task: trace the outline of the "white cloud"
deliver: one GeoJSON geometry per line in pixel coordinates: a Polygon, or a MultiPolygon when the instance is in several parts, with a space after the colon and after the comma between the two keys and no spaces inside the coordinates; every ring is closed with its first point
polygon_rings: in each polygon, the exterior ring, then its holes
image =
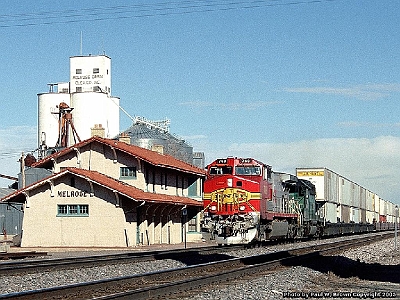
{"type": "Polygon", "coordinates": [[[376,123],[368,122],[348,121],[344,121],[346,122],[341,122],[337,123],[338,126],[343,127],[355,127],[374,128],[393,128],[400,127],[400,123],[376,123]]]}
{"type": "Polygon", "coordinates": [[[400,83],[393,83],[391,84],[374,84],[356,85],[349,87],[331,87],[327,86],[319,87],[310,87],[288,88],[282,90],[286,92],[297,93],[320,94],[328,94],[335,95],[352,97],[363,100],[375,100],[387,97],[391,95],[392,93],[400,91],[400,83]]]}
{"type": "Polygon", "coordinates": [[[205,139],[208,137],[205,135],[194,135],[190,136],[183,136],[181,137],[185,140],[200,140],[205,139]]]}
{"type": "Polygon", "coordinates": [[[216,108],[230,111],[233,110],[256,110],[263,107],[267,107],[282,103],[282,101],[262,101],[246,102],[240,103],[242,102],[224,103],[213,102],[201,101],[188,101],[186,102],[181,102],[180,105],[185,106],[187,106],[199,108],[216,108]]]}
{"type": "Polygon", "coordinates": [[[400,138],[391,136],[383,136],[371,139],[363,138],[341,138],[306,140],[288,143],[243,143],[232,144],[223,149],[216,149],[210,146],[205,152],[208,164],[215,159],[229,156],[246,157],[252,157],[272,166],[273,170],[295,174],[296,167],[325,167],[357,183],[371,191],[376,193],[381,197],[391,202],[400,203],[400,197],[397,186],[400,175],[400,138]]]}

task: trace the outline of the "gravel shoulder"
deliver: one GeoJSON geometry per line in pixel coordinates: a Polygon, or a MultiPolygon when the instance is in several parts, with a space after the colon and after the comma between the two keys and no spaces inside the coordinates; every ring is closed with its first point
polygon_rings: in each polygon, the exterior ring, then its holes
{"type": "MultiPolygon", "coordinates": [[[[228,282],[222,285],[214,286],[205,292],[198,291],[186,299],[196,300],[211,299],[335,299],[400,299],[400,244],[395,251],[393,239],[387,239],[370,245],[346,251],[334,257],[336,267],[328,267],[328,264],[317,264],[299,265],[260,275],[240,281],[228,282]],[[353,275],[349,277],[343,277],[343,271],[353,270],[353,275]]],[[[182,262],[175,260],[161,260],[148,262],[120,264],[60,271],[55,271],[33,274],[1,276],[0,294],[2,294],[69,284],[85,281],[89,281],[181,267],[186,265],[182,262]]],[[[274,245],[225,253],[234,257],[240,257],[264,253],[269,253],[321,243],[321,241],[311,241],[302,243],[274,245]]],[[[86,251],[76,249],[72,251],[57,251],[51,252],[53,258],[70,256],[95,255],[123,251],[119,249],[110,250],[86,251]]],[[[344,238],[338,238],[331,241],[339,240],[344,238]]]]}

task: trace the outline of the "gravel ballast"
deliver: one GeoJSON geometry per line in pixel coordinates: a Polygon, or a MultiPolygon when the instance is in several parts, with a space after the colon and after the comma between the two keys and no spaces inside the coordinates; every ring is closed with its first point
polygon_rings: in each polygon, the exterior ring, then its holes
{"type": "MultiPolygon", "coordinates": [[[[393,239],[388,239],[355,249],[349,250],[335,257],[335,263],[339,266],[338,270],[326,268],[322,265],[296,266],[261,275],[257,278],[234,282],[229,282],[223,285],[213,286],[212,291],[203,292],[199,291],[187,298],[192,300],[209,299],[303,299],[323,298],[323,292],[330,299],[372,299],[373,293],[382,293],[389,292],[396,293],[396,299],[400,299],[400,277],[391,279],[390,274],[381,273],[391,268],[400,268],[400,250],[395,251],[393,239]],[[343,266],[349,270],[356,270],[354,276],[347,278],[340,277],[343,266]],[[366,270],[376,275],[367,280],[358,277],[369,277],[363,275],[362,270],[366,270]],[[378,269],[382,272],[377,275],[373,271],[378,269]],[[380,281],[380,276],[386,280],[380,281]],[[338,293],[339,297],[334,297],[338,293]]],[[[1,276],[0,294],[16,292],[50,287],[136,274],[181,267],[186,266],[182,262],[169,259],[145,262],[120,264],[60,271],[55,271],[21,275],[1,276]]],[[[307,245],[322,243],[319,241],[309,241],[311,242],[278,245],[226,252],[226,254],[235,257],[240,257],[264,253],[274,252],[302,247],[307,245]]],[[[382,297],[376,296],[375,299],[388,299],[392,297],[382,297]]],[[[64,253],[58,253],[59,258],[64,253]]],[[[65,252],[66,256],[71,255],[65,252]]]]}

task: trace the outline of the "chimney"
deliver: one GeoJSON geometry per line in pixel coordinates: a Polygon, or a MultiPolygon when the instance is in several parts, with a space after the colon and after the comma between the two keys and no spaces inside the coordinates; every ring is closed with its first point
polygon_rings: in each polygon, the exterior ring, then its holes
{"type": "Polygon", "coordinates": [[[126,133],[122,132],[124,133],[121,133],[119,137],[119,141],[122,142],[129,144],[130,144],[131,140],[130,142],[130,136],[126,133]]]}
{"type": "Polygon", "coordinates": [[[151,150],[156,152],[160,154],[163,154],[163,149],[164,149],[163,145],[153,145],[151,148],[151,150]]]}
{"type": "Polygon", "coordinates": [[[91,136],[94,137],[92,136],[97,136],[103,138],[105,137],[105,128],[102,127],[102,124],[94,124],[94,128],[91,128],[91,136]]]}

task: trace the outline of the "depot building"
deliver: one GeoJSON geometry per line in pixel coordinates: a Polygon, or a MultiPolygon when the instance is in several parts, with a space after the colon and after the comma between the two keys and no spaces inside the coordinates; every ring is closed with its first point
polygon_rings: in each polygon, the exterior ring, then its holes
{"type": "Polygon", "coordinates": [[[200,241],[200,213],[202,209],[202,185],[205,175],[205,171],[170,156],[115,140],[101,138],[96,136],[48,156],[32,165],[32,169],[45,169],[52,174],[5,197],[0,201],[23,204],[22,232],[18,235],[21,247],[129,247],[143,245],[200,241]]]}

